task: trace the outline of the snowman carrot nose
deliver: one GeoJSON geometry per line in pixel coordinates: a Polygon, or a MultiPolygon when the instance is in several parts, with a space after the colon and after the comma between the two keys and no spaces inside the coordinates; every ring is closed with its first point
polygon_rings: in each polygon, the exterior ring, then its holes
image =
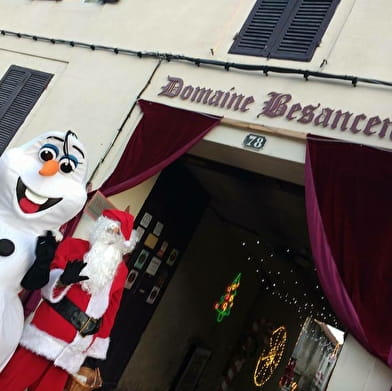
{"type": "Polygon", "coordinates": [[[59,162],[56,160],[52,159],[52,160],[45,161],[42,167],[39,171],[39,174],[43,176],[52,176],[56,174],[59,170],[59,162]]]}

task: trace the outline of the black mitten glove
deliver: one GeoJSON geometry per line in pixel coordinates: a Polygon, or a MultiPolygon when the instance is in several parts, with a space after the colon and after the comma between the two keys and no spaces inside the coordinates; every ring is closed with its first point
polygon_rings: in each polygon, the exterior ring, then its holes
{"type": "Polygon", "coordinates": [[[87,367],[92,369],[96,369],[103,361],[103,360],[91,357],[88,356],[84,361],[82,365],[82,366],[87,367]]]}
{"type": "Polygon", "coordinates": [[[50,264],[54,257],[58,244],[56,240],[51,231],[47,231],[46,236],[38,236],[35,252],[35,261],[22,280],[21,284],[24,288],[29,290],[38,289],[44,286],[49,280],[49,270],[50,264]]]}
{"type": "Polygon", "coordinates": [[[80,274],[82,270],[87,264],[84,262],[80,260],[75,260],[67,263],[65,268],[59,279],[61,284],[65,285],[65,286],[82,281],[88,279],[88,277],[86,276],[81,276],[80,274]]]}

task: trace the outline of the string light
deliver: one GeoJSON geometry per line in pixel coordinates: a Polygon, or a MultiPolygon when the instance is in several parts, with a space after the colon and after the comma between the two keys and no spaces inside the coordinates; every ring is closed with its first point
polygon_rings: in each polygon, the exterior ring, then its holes
{"type": "Polygon", "coordinates": [[[181,55],[177,55],[170,53],[163,53],[155,51],[139,51],[76,41],[62,39],[58,39],[47,37],[11,31],[2,29],[0,33],[3,36],[12,36],[21,39],[31,39],[38,42],[48,42],[52,44],[57,44],[88,49],[93,51],[97,50],[110,52],[117,55],[121,54],[126,55],[136,56],[140,58],[155,58],[160,60],[186,62],[190,62],[197,66],[202,64],[224,68],[227,72],[231,68],[248,71],[263,72],[266,76],[270,73],[286,74],[290,75],[295,74],[303,75],[307,82],[310,76],[315,78],[350,81],[353,86],[357,86],[358,82],[388,86],[391,87],[392,83],[390,82],[377,79],[372,79],[355,76],[334,74],[309,70],[304,70],[296,68],[252,64],[230,63],[222,61],[198,58],[181,55]]]}
{"type": "MultiPolygon", "coordinates": [[[[285,305],[289,305],[295,308],[300,320],[304,317],[311,315],[319,319],[324,321],[328,320],[330,324],[337,326],[338,322],[334,314],[330,312],[325,305],[327,301],[323,295],[314,296],[311,291],[320,292],[320,285],[317,281],[312,287],[308,287],[306,291],[298,292],[296,296],[289,294],[290,286],[300,288],[302,281],[295,279],[292,281],[286,279],[285,273],[281,270],[272,270],[278,267],[281,260],[291,261],[297,252],[290,248],[286,247],[279,249],[274,249],[269,246],[263,241],[264,245],[260,247],[261,239],[253,240],[253,244],[258,247],[252,247],[252,241],[244,241],[240,242],[242,246],[247,248],[247,251],[251,251],[251,254],[247,254],[248,261],[259,260],[255,266],[255,273],[260,276],[261,287],[268,293],[282,301],[285,305]],[[263,256],[254,252],[262,250],[263,256]],[[264,258],[267,254],[267,259],[264,258]]],[[[295,269],[291,266],[286,272],[294,275],[295,269]]],[[[310,270],[317,272],[315,267],[310,270]]],[[[311,277],[317,280],[317,275],[311,277]]]]}

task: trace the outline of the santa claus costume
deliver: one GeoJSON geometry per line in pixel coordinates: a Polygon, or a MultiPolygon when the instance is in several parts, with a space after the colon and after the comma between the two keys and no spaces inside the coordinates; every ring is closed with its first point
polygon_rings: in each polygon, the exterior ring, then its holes
{"type": "Polygon", "coordinates": [[[42,289],[43,301],[38,307],[30,324],[25,326],[18,350],[0,375],[0,391],[23,391],[27,388],[31,391],[63,391],[68,374],[76,374],[87,357],[105,359],[110,340],[109,336],[118,310],[128,271],[122,256],[133,249],[136,241],[136,235],[133,229],[133,218],[129,213],[116,210],[105,210],[95,225],[89,241],[75,238],[67,238],[59,246],[51,266],[49,283],[42,289]]]}

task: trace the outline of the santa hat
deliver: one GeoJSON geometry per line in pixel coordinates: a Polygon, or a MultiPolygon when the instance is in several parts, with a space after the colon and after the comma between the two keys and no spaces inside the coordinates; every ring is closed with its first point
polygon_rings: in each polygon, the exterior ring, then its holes
{"type": "Polygon", "coordinates": [[[103,216],[111,220],[116,221],[120,223],[120,229],[125,240],[125,246],[129,248],[129,252],[133,249],[137,241],[136,232],[133,228],[134,220],[134,216],[133,216],[127,212],[114,209],[107,209],[102,212],[103,216]]]}

